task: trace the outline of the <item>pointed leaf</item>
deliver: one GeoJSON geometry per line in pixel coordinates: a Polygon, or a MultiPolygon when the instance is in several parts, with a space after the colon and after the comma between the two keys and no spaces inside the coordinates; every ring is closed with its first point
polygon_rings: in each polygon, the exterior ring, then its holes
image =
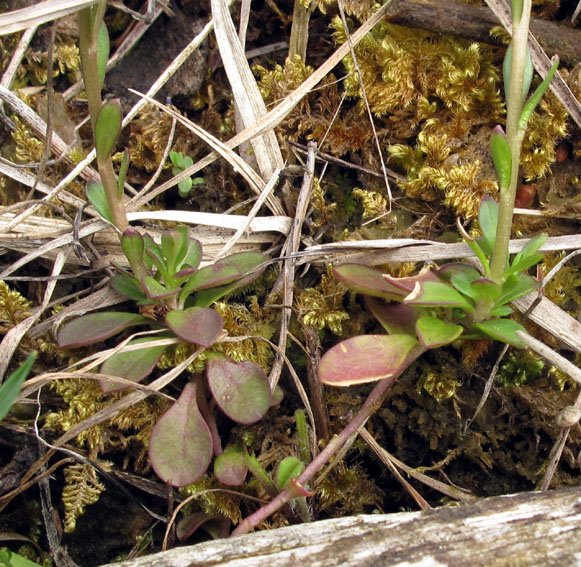
{"type": "Polygon", "coordinates": [[[25,360],[4,382],[0,388],[0,421],[4,419],[9,412],[21,389],[22,385],[31,369],[37,356],[37,351],[32,351],[25,360]]]}
{"type": "Polygon", "coordinates": [[[546,234],[541,234],[528,241],[521,252],[516,255],[510,267],[510,271],[511,273],[524,271],[530,267],[536,265],[545,255],[541,253],[537,254],[537,250],[545,243],[548,238],[546,234]]]}
{"type": "Polygon", "coordinates": [[[495,339],[523,349],[526,345],[516,336],[517,331],[525,331],[524,327],[511,319],[491,319],[472,325],[485,334],[495,339]]]}
{"type": "Polygon", "coordinates": [[[227,447],[222,455],[218,456],[215,460],[214,465],[214,473],[219,482],[229,486],[239,486],[243,485],[248,471],[244,454],[241,450],[235,447],[227,447]]]}
{"type": "Polygon", "coordinates": [[[498,179],[501,192],[507,189],[510,184],[512,165],[511,151],[505,136],[504,132],[500,126],[496,126],[493,131],[490,138],[490,144],[491,152],[498,179]]]}
{"type": "Polygon", "coordinates": [[[431,281],[439,282],[439,279],[435,272],[429,267],[425,267],[420,272],[420,273],[414,276],[399,278],[394,278],[387,274],[383,274],[383,278],[390,284],[403,291],[409,294],[414,288],[416,283],[431,281]]]}
{"type": "Polygon", "coordinates": [[[461,335],[464,330],[462,326],[445,322],[433,316],[421,316],[416,323],[416,333],[423,346],[427,349],[438,347],[451,343],[457,339],[461,335]]]}
{"type": "Polygon", "coordinates": [[[467,271],[460,271],[451,276],[451,282],[454,288],[464,295],[476,302],[479,300],[479,296],[476,290],[473,289],[471,284],[476,280],[480,278],[480,274],[475,270],[471,271],[465,270],[467,271]],[[473,278],[475,274],[477,278],[473,278]]]}
{"type": "Polygon", "coordinates": [[[546,77],[534,92],[524,106],[519,119],[519,130],[525,131],[530,117],[530,116],[540,101],[543,95],[547,89],[556,71],[559,64],[559,58],[555,56],[555,59],[546,77]]]}
{"type": "MultiPolygon", "coordinates": [[[[110,357],[101,365],[100,372],[107,375],[121,377],[134,382],[138,382],[147,376],[152,372],[167,346],[151,346],[151,347],[129,352],[119,352],[114,354],[110,357]]],[[[101,387],[104,392],[109,392],[121,390],[127,387],[116,382],[105,380],[100,380],[101,387]]],[[[138,338],[127,343],[127,346],[150,343],[152,342],[152,338],[138,338]]]]}
{"type": "Polygon", "coordinates": [[[167,326],[179,337],[187,342],[197,344],[207,348],[211,346],[222,332],[223,328],[223,319],[220,314],[208,307],[192,307],[184,310],[173,310],[168,312],[165,319],[167,326]]]}
{"type": "Polygon", "coordinates": [[[279,464],[277,468],[276,479],[276,483],[279,491],[284,490],[291,481],[293,479],[298,478],[304,469],[304,463],[294,456],[290,456],[283,459],[279,464]]]}
{"type": "Polygon", "coordinates": [[[129,152],[130,151],[126,150],[123,152],[123,156],[119,171],[117,183],[118,189],[118,198],[121,199],[123,195],[124,189],[124,185],[129,165],[129,152]]]}
{"type": "Polygon", "coordinates": [[[200,269],[191,277],[183,288],[180,294],[180,301],[184,301],[190,294],[196,291],[228,284],[235,280],[240,279],[243,275],[238,268],[234,266],[219,264],[217,263],[200,269]]]}
{"type": "Polygon", "coordinates": [[[105,192],[103,185],[97,182],[91,181],[87,183],[86,190],[87,199],[104,219],[113,224],[113,219],[111,211],[105,192]]]}
{"type": "Polygon", "coordinates": [[[320,361],[319,368],[319,379],[323,384],[338,386],[347,386],[396,377],[424,352],[423,348],[414,337],[406,334],[394,334],[392,335],[365,335],[353,337],[342,342],[332,348],[324,354],[320,361]]]}
{"type": "Polygon", "coordinates": [[[58,345],[62,348],[70,348],[84,346],[96,343],[104,340],[118,333],[127,328],[138,325],[147,324],[148,320],[144,317],[138,314],[119,312],[100,312],[83,316],[75,319],[62,325],[58,331],[57,336],[58,345]]]}
{"type": "Polygon", "coordinates": [[[198,480],[207,470],[213,454],[212,441],[210,431],[199,410],[196,398],[196,383],[188,383],[176,402],[159,420],[153,429],[149,445],[149,458],[155,472],[163,481],[175,486],[185,486],[198,480]]]}
{"type": "Polygon", "coordinates": [[[422,284],[418,283],[413,292],[406,297],[405,303],[410,305],[427,306],[435,306],[456,307],[470,313],[474,313],[474,308],[465,297],[449,285],[443,282],[433,282],[429,281],[422,284]]]}
{"type": "Polygon", "coordinates": [[[95,148],[98,160],[106,160],[111,154],[121,130],[122,117],[121,105],[119,99],[114,99],[107,102],[101,107],[95,126],[95,148]]]}
{"type": "Polygon", "coordinates": [[[216,402],[222,411],[233,420],[239,423],[248,424],[254,423],[262,418],[270,408],[271,395],[267,377],[263,370],[254,363],[247,361],[237,363],[225,358],[208,360],[206,368],[209,387],[216,402]]]}
{"type": "Polygon", "coordinates": [[[463,278],[469,283],[481,277],[481,273],[469,264],[461,262],[452,262],[442,265],[439,269],[437,273],[441,280],[451,283],[452,277],[458,274],[463,274],[463,278]]]}
{"type": "Polygon", "coordinates": [[[345,284],[351,290],[368,296],[379,297],[389,300],[402,301],[408,292],[391,284],[384,278],[384,274],[379,270],[365,265],[355,264],[343,264],[332,269],[338,280],[345,284]]]}
{"type": "Polygon", "coordinates": [[[499,306],[508,303],[533,291],[538,288],[538,281],[529,276],[520,272],[509,277],[502,286],[502,291],[500,296],[496,301],[496,305],[499,306]]]}
{"type": "Polygon", "coordinates": [[[99,81],[102,88],[106,71],[106,66],[109,58],[110,46],[108,30],[104,22],[101,20],[97,41],[97,62],[99,81]]]}
{"type": "Polygon", "coordinates": [[[416,311],[411,307],[403,303],[395,302],[391,302],[387,303],[382,299],[369,296],[364,297],[365,304],[386,331],[390,334],[408,334],[412,335],[415,331],[415,324],[417,317],[416,311]]]}
{"type": "Polygon", "coordinates": [[[493,308],[490,312],[490,316],[493,317],[505,317],[510,315],[513,313],[513,309],[507,305],[500,305],[500,306],[493,308]]]}

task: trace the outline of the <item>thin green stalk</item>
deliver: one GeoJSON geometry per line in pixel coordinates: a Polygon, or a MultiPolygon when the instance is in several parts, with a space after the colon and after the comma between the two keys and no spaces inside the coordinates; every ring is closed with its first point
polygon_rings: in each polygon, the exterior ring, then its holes
{"type": "MultiPolygon", "coordinates": [[[[79,42],[83,76],[91,121],[94,135],[95,131],[95,125],[102,106],[101,88],[98,65],[98,34],[99,28],[106,3],[101,1],[94,12],[92,7],[86,8],[80,11],[78,16],[80,40],[79,42]]],[[[123,200],[118,196],[117,180],[110,156],[106,159],[97,160],[97,165],[111,212],[113,223],[122,234],[129,226],[123,200]]]]}
{"type": "Polygon", "coordinates": [[[527,56],[528,35],[532,0],[523,0],[519,20],[517,11],[513,9],[512,36],[512,53],[510,73],[510,85],[507,100],[506,138],[511,151],[512,170],[509,187],[501,193],[499,207],[499,216],[495,243],[491,265],[491,280],[502,283],[509,254],[508,250],[511,232],[515,198],[518,185],[521,148],[524,134],[518,125],[523,105],[523,86],[526,60],[527,56]]]}

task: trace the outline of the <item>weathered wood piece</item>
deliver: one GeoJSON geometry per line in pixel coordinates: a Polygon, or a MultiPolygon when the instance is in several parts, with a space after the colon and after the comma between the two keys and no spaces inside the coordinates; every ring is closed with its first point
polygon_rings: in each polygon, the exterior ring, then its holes
{"type": "MultiPolygon", "coordinates": [[[[450,34],[485,43],[494,43],[489,32],[493,27],[501,25],[497,18],[488,8],[476,6],[452,0],[406,0],[398,5],[397,13],[389,18],[389,21],[403,26],[419,28],[437,32],[450,34]]],[[[537,19],[532,19],[530,27],[532,32],[549,56],[557,54],[564,63],[573,65],[581,61],[581,30],[558,23],[537,19]]]]}
{"type": "Polygon", "coordinates": [[[470,505],[419,512],[384,515],[364,515],[305,524],[179,548],[137,559],[116,563],[114,567],[207,567],[219,565],[223,567],[286,567],[291,565],[359,567],[375,565],[431,567],[463,567],[476,566],[497,567],[568,567],[581,564],[581,487],[547,492],[534,492],[484,499],[470,505]]]}

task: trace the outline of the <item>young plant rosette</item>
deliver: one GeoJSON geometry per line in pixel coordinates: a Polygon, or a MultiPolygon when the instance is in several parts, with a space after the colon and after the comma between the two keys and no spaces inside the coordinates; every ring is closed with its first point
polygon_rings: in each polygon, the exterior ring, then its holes
{"type": "MultiPolygon", "coordinates": [[[[123,271],[112,280],[112,286],[138,305],[139,313],[117,312],[103,312],[85,315],[63,325],[56,334],[60,348],[74,348],[101,342],[128,329],[148,327],[160,333],[153,338],[149,336],[130,340],[126,347],[142,347],[136,350],[123,350],[110,356],[100,367],[101,374],[120,377],[136,383],[151,374],[167,346],[155,344],[158,338],[177,338],[184,343],[209,348],[224,334],[224,320],[210,305],[236,289],[253,281],[264,271],[265,258],[261,253],[245,252],[234,254],[200,269],[202,247],[199,241],[189,237],[187,227],[179,227],[162,235],[160,245],[134,228],[128,228],[121,237],[121,244],[132,270],[132,275],[123,271]]],[[[160,418],[151,435],[149,450],[152,466],[161,479],[175,486],[191,484],[205,473],[214,454],[219,455],[222,451],[219,438],[210,432],[215,428],[214,416],[207,408],[206,391],[210,392],[218,408],[234,421],[245,424],[253,423],[261,419],[274,401],[264,370],[250,361],[236,363],[220,353],[209,353],[204,377],[197,376],[187,384],[175,404],[160,418]]],[[[101,384],[104,393],[121,389],[116,381],[103,379],[101,384]]]]}
{"type": "Polygon", "coordinates": [[[479,220],[482,236],[475,240],[465,234],[464,239],[481,262],[482,272],[469,263],[456,262],[437,267],[425,267],[416,277],[394,278],[372,267],[356,264],[344,264],[333,269],[336,277],[350,289],[364,295],[365,304],[388,334],[356,336],[341,342],[325,353],[319,364],[319,378],[327,385],[345,386],[396,377],[425,351],[453,343],[458,340],[489,338],[502,341],[516,347],[525,347],[518,335],[518,331],[524,331],[522,325],[507,317],[513,312],[508,303],[535,290],[539,282],[523,272],[540,261],[543,255],[537,252],[546,239],[545,234],[530,240],[506,267],[501,283],[491,279],[491,265],[498,219],[498,205],[492,198],[483,198],[479,212],[479,220]]]}

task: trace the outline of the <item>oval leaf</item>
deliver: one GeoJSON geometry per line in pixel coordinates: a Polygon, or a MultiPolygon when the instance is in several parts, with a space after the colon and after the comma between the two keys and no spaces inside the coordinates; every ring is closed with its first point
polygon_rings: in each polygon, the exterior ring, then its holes
{"type": "Polygon", "coordinates": [[[347,386],[385,379],[396,376],[411,364],[425,350],[413,336],[405,334],[394,334],[392,335],[365,335],[353,337],[340,343],[325,353],[321,359],[319,366],[319,380],[325,384],[339,386],[347,386]]]}
{"type": "MultiPolygon", "coordinates": [[[[110,357],[101,365],[100,372],[107,375],[120,377],[134,382],[138,382],[150,374],[155,367],[166,347],[167,346],[152,346],[150,347],[128,352],[119,352],[114,354],[110,357]]],[[[109,392],[121,390],[127,387],[117,382],[106,380],[100,380],[101,387],[104,392],[109,392]]],[[[131,341],[126,345],[128,346],[152,342],[152,338],[140,338],[131,341]]]]}
{"type": "Polygon", "coordinates": [[[254,423],[262,418],[270,407],[271,394],[266,375],[262,369],[252,362],[247,361],[236,363],[228,359],[214,359],[207,362],[207,376],[209,387],[216,402],[222,411],[233,420],[239,423],[248,424],[254,423]]]}
{"type": "Polygon", "coordinates": [[[246,463],[245,457],[240,451],[235,448],[227,448],[223,454],[217,457],[214,463],[214,473],[217,479],[222,483],[229,486],[243,486],[248,470],[246,463]]]}
{"type": "Polygon", "coordinates": [[[277,486],[280,492],[285,489],[292,479],[296,479],[302,472],[304,468],[304,463],[297,458],[292,456],[290,456],[283,459],[279,464],[276,477],[277,481],[277,486]]]}
{"type": "Polygon", "coordinates": [[[351,290],[368,296],[379,297],[389,300],[402,301],[408,292],[397,287],[391,284],[384,278],[384,274],[379,270],[365,265],[353,264],[344,264],[333,269],[335,276],[351,290]]]}
{"type": "Polygon", "coordinates": [[[436,306],[457,307],[467,312],[474,313],[474,307],[466,298],[452,287],[443,282],[436,282],[428,281],[416,284],[413,292],[406,297],[405,302],[406,304],[422,306],[436,306]]]}
{"type": "Polygon", "coordinates": [[[107,101],[101,108],[95,126],[95,148],[98,160],[106,160],[111,154],[115,144],[121,130],[122,118],[122,114],[120,102],[118,99],[107,101]]]}
{"type": "Polygon", "coordinates": [[[104,219],[113,224],[112,214],[105,192],[103,185],[100,183],[91,181],[87,183],[86,190],[87,199],[104,219]]]}
{"type": "Polygon", "coordinates": [[[174,405],[162,416],[153,429],[149,445],[149,456],[153,469],[162,480],[174,486],[184,486],[192,483],[199,479],[206,471],[210,463],[213,453],[211,436],[210,431],[199,410],[196,399],[196,383],[188,383],[174,405]]]}
{"type": "Polygon", "coordinates": [[[512,165],[511,151],[502,128],[503,127],[497,126],[493,129],[490,139],[490,147],[493,160],[499,182],[501,192],[507,189],[510,184],[512,165]]]}
{"type": "Polygon", "coordinates": [[[62,325],[57,334],[57,339],[58,343],[61,348],[71,348],[89,345],[106,339],[116,334],[129,327],[147,323],[149,322],[146,318],[138,314],[119,312],[101,312],[83,316],[62,325]]]}
{"type": "Polygon", "coordinates": [[[172,310],[166,314],[166,324],[177,336],[188,342],[200,345],[204,347],[210,347],[215,341],[223,330],[223,319],[220,314],[212,309],[205,307],[193,307],[185,310],[172,310]]]}
{"type": "Polygon", "coordinates": [[[518,323],[510,319],[491,319],[472,325],[486,335],[495,339],[519,348],[524,348],[525,344],[520,339],[517,335],[517,331],[525,331],[524,327],[518,323]]]}
{"type": "Polygon", "coordinates": [[[379,298],[375,298],[370,296],[365,296],[364,300],[367,307],[382,326],[389,334],[413,334],[415,330],[415,324],[417,317],[416,311],[411,307],[403,303],[393,302],[386,302],[379,298]]]}
{"type": "Polygon", "coordinates": [[[463,327],[459,325],[449,323],[432,316],[421,316],[416,323],[416,333],[422,344],[426,349],[442,346],[450,343],[457,339],[463,332],[463,327]]]}

